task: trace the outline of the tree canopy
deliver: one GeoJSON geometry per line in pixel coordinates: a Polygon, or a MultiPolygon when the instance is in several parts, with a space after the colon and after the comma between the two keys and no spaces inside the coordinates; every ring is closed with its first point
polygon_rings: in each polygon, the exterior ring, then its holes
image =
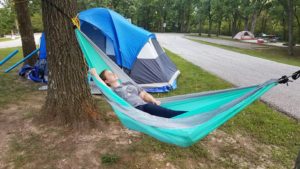
{"type": "MultiPolygon", "coordinates": [[[[154,32],[193,32],[228,35],[232,36],[238,32],[244,30],[248,30],[256,34],[263,33],[277,35],[284,41],[288,41],[290,32],[292,31],[293,42],[300,42],[300,14],[299,10],[300,4],[300,0],[211,0],[167,0],[163,1],[157,0],[77,0],[78,11],[96,7],[105,7],[110,8],[120,13],[127,18],[130,18],[133,23],[144,28],[154,32]],[[293,9],[291,14],[289,14],[289,9],[293,9]],[[291,29],[289,29],[289,22],[291,25],[291,29]],[[290,15],[291,20],[288,19],[290,15]]],[[[16,14],[12,9],[14,6],[12,0],[0,0],[3,6],[0,10],[0,35],[9,34],[12,30],[17,31],[15,20],[16,14]]],[[[40,32],[43,30],[41,12],[41,2],[31,0],[29,4],[33,28],[35,32],[40,32]]]]}

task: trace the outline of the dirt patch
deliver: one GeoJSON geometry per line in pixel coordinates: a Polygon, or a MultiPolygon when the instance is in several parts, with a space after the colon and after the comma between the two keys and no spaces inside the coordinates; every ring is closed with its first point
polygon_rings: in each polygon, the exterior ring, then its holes
{"type": "MultiPolygon", "coordinates": [[[[140,136],[140,133],[128,130],[122,127],[119,122],[113,122],[109,123],[106,129],[95,129],[85,133],[71,131],[62,127],[57,127],[47,124],[39,124],[33,123],[33,117],[37,116],[39,111],[45,100],[45,95],[37,92],[34,93],[23,101],[16,102],[13,104],[6,105],[4,109],[0,109],[0,168],[40,168],[41,166],[45,167],[66,168],[82,168],[78,166],[86,168],[92,168],[101,166],[101,154],[111,153],[111,149],[132,144],[133,141],[140,136]]],[[[106,114],[111,118],[115,118],[112,112],[106,114]]]]}
{"type": "Polygon", "coordinates": [[[218,161],[224,164],[228,163],[229,166],[235,168],[258,168],[262,169],[267,168],[280,168],[284,169],[285,167],[280,165],[280,164],[273,160],[272,155],[272,150],[279,147],[274,146],[266,145],[259,143],[256,139],[237,133],[230,135],[220,130],[217,130],[210,134],[204,144],[209,147],[208,150],[211,155],[212,161],[218,161]]]}
{"type": "Polygon", "coordinates": [[[6,109],[0,109],[0,168],[57,168],[66,169],[70,168],[74,169],[89,168],[107,168],[111,169],[128,168],[178,169],[185,168],[189,169],[198,168],[285,168],[272,159],[272,151],[278,147],[262,144],[253,138],[238,133],[232,134],[228,134],[220,129],[215,131],[198,143],[191,147],[187,148],[182,148],[162,143],[149,137],[137,132],[129,130],[123,127],[112,112],[106,113],[106,128],[99,129],[99,128],[84,132],[78,132],[48,124],[39,124],[33,123],[33,118],[37,115],[39,110],[45,99],[45,94],[34,93],[25,100],[17,102],[6,106],[6,109]]]}
{"type": "Polygon", "coordinates": [[[6,166],[5,161],[5,157],[7,153],[8,155],[9,145],[9,141],[11,137],[17,133],[22,133],[22,132],[25,128],[33,131],[35,130],[36,132],[36,128],[31,123],[31,119],[25,119],[28,115],[33,113],[39,111],[43,102],[45,95],[39,92],[35,92],[31,97],[26,98],[26,100],[19,101],[13,104],[11,104],[7,105],[0,109],[0,164],[0,168],[4,168],[6,166]]]}

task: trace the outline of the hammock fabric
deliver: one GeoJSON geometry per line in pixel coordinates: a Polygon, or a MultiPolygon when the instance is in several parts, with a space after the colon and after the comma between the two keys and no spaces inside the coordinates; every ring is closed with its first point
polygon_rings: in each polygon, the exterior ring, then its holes
{"type": "MultiPolygon", "coordinates": [[[[190,146],[198,141],[220,126],[261,96],[280,82],[277,80],[270,80],[262,84],[248,87],[231,89],[211,92],[190,94],[171,97],[161,99],[161,106],[175,110],[184,110],[188,112],[170,119],[161,117],[154,116],[136,109],[121,98],[108,87],[94,77],[93,78],[94,82],[104,95],[123,125],[130,129],[142,132],[164,142],[184,147],[190,146]]],[[[77,39],[79,43],[87,63],[90,68],[96,68],[97,73],[99,73],[105,69],[111,70],[119,75],[121,81],[129,81],[134,82],[98,48],[79,30],[76,30],[77,39]]]]}

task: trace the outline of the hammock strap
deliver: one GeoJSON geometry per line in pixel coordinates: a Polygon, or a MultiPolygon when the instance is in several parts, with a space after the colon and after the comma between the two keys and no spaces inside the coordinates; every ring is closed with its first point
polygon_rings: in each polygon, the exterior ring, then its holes
{"type": "Polygon", "coordinates": [[[281,84],[287,84],[287,87],[289,82],[294,82],[289,78],[293,78],[291,79],[296,80],[299,78],[300,78],[300,70],[296,72],[289,76],[287,76],[285,75],[278,79],[278,83],[281,84]]]}

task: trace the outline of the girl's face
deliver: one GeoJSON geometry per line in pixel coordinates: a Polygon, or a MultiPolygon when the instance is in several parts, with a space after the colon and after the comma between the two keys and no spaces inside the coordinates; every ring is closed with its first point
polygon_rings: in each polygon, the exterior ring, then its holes
{"type": "Polygon", "coordinates": [[[109,83],[110,84],[116,82],[118,80],[118,76],[112,72],[108,70],[106,71],[105,72],[105,76],[106,78],[105,83],[109,83]]]}

